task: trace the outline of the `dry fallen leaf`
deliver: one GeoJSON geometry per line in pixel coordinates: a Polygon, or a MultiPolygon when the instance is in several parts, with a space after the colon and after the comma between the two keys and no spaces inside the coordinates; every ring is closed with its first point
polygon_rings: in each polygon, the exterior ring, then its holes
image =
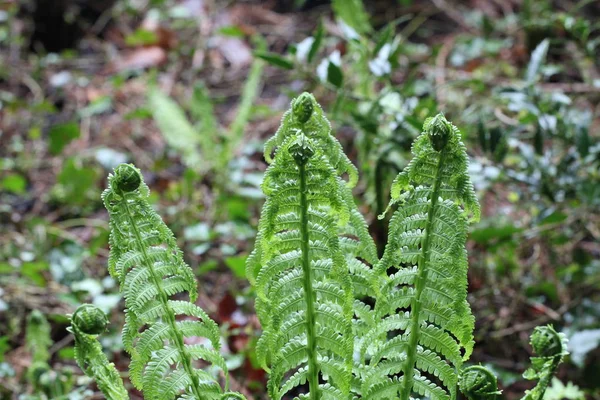
{"type": "Polygon", "coordinates": [[[161,65],[167,60],[167,52],[162,48],[158,46],[153,46],[151,47],[142,47],[126,53],[125,55],[112,62],[105,68],[104,73],[109,74],[129,70],[143,69],[161,65]]]}

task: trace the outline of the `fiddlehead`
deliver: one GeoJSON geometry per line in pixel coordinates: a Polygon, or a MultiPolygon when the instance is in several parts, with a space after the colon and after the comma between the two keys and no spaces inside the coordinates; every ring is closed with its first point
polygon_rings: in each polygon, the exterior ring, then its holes
{"type": "Polygon", "coordinates": [[[94,378],[99,388],[108,400],[119,400],[130,399],[124,387],[123,382],[113,363],[109,363],[107,358],[102,351],[101,346],[97,339],[97,335],[105,331],[108,321],[106,315],[98,308],[89,304],[84,304],[79,307],[71,317],[71,324],[69,331],[74,335],[75,341],[75,358],[79,366],[86,375],[94,378]]]}
{"type": "Polygon", "coordinates": [[[110,243],[109,272],[119,282],[126,301],[126,322],[123,332],[123,342],[126,350],[131,354],[130,377],[133,384],[144,393],[147,399],[174,399],[182,396],[190,400],[221,399],[223,395],[219,384],[215,378],[207,372],[194,368],[193,361],[202,360],[223,370],[226,376],[225,391],[228,385],[226,364],[219,352],[220,334],[218,327],[203,310],[194,304],[197,296],[196,282],[192,271],[186,264],[171,232],[158,215],[150,206],[147,199],[149,192],[138,169],[128,164],[121,164],[109,177],[109,186],[101,196],[110,215],[110,243]],[[185,337],[207,337],[211,346],[184,343],[185,337]],[[175,300],[170,297],[186,292],[190,301],[175,300]],[[179,315],[187,318],[178,321],[179,315]]]}
{"type": "Polygon", "coordinates": [[[527,379],[539,381],[533,389],[526,391],[523,400],[543,400],[545,392],[564,357],[569,354],[567,350],[567,341],[566,336],[562,333],[558,333],[551,325],[536,327],[530,338],[530,342],[537,357],[531,357],[532,366],[522,375],[527,379]]]}
{"type": "Polygon", "coordinates": [[[462,393],[470,400],[493,400],[502,393],[498,389],[497,380],[496,376],[486,368],[482,366],[471,366],[464,369],[461,373],[459,379],[459,387],[462,393]]]}
{"type": "Polygon", "coordinates": [[[435,399],[456,398],[457,376],[463,361],[469,357],[473,346],[472,335],[474,320],[466,299],[467,271],[466,242],[468,213],[476,220],[479,216],[479,206],[467,172],[468,158],[458,130],[440,114],[425,121],[422,134],[413,143],[412,151],[414,158],[394,182],[392,189],[392,203],[400,204],[390,222],[389,237],[383,256],[376,268],[375,278],[381,287],[376,306],[377,324],[363,339],[362,347],[363,360],[369,360],[363,379],[362,395],[367,399],[393,398],[399,394],[402,400],[408,400],[413,392],[435,399]],[[399,335],[387,341],[385,332],[400,331],[399,335]],[[387,276],[390,268],[393,275],[387,276]]]}

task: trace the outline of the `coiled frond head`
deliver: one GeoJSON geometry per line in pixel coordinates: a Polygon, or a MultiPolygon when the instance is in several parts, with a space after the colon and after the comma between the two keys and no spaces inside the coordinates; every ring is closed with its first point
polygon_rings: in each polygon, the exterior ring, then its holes
{"type": "Polygon", "coordinates": [[[98,335],[104,332],[108,324],[108,319],[106,315],[102,310],[95,306],[90,304],[83,304],[77,308],[71,319],[72,324],[83,333],[91,335],[98,335]]]}
{"type": "Polygon", "coordinates": [[[298,97],[292,101],[292,107],[293,115],[296,120],[301,123],[305,123],[309,120],[313,113],[315,100],[313,95],[305,92],[298,97]]]}
{"type": "Polygon", "coordinates": [[[424,130],[428,136],[432,146],[434,150],[438,151],[442,151],[446,146],[452,134],[452,124],[448,121],[446,119],[443,114],[439,113],[434,117],[426,120],[424,126],[424,130]]]}
{"type": "Polygon", "coordinates": [[[494,399],[501,393],[498,389],[496,376],[486,368],[482,366],[471,366],[464,369],[460,375],[459,380],[459,385],[461,392],[471,400],[481,400],[494,399]]]}
{"type": "Polygon", "coordinates": [[[540,357],[546,358],[566,355],[566,343],[564,334],[559,333],[550,325],[546,326],[540,326],[535,328],[530,339],[530,343],[535,353],[540,357]]]}
{"type": "Polygon", "coordinates": [[[111,179],[111,184],[114,190],[119,193],[127,193],[132,192],[138,189],[142,181],[141,175],[139,170],[134,165],[130,164],[121,164],[114,170],[114,174],[111,179]]]}
{"type": "Polygon", "coordinates": [[[547,388],[564,356],[568,355],[568,341],[564,333],[557,332],[550,324],[546,326],[536,327],[530,338],[530,342],[537,356],[531,358],[531,367],[524,372],[523,377],[530,380],[538,380],[537,385],[532,389],[526,391],[523,400],[543,400],[547,388]]]}

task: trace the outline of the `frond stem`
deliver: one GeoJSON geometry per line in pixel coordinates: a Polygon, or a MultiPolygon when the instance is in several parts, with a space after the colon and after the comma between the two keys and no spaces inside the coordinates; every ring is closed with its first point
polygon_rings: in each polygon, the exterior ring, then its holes
{"type": "Polygon", "coordinates": [[[442,179],[442,171],[444,154],[443,149],[439,154],[439,158],[437,163],[436,174],[427,211],[427,219],[424,236],[421,241],[421,251],[418,258],[418,271],[415,280],[415,294],[411,302],[411,312],[409,334],[409,340],[407,350],[407,358],[404,366],[402,387],[400,393],[400,400],[409,400],[414,380],[414,368],[419,335],[420,335],[420,324],[421,296],[427,280],[427,265],[430,259],[430,252],[431,232],[433,228],[436,207],[439,196],[439,191],[442,179]]]}
{"type": "MultiPolygon", "coordinates": [[[[542,374],[541,378],[534,389],[540,388],[539,392],[536,393],[538,396],[537,397],[531,396],[531,400],[544,400],[544,395],[552,380],[561,361],[561,355],[553,358],[547,370],[542,374]]],[[[527,394],[524,398],[525,400],[529,400],[527,394]]],[[[533,389],[532,389],[530,393],[535,393],[533,389]]]]}
{"type": "Polygon", "coordinates": [[[312,274],[309,256],[309,240],[308,207],[306,177],[306,169],[304,163],[298,163],[300,179],[300,224],[302,261],[304,295],[306,303],[307,350],[308,362],[308,377],[310,396],[310,400],[317,400],[320,398],[319,393],[319,381],[318,376],[319,372],[319,368],[317,360],[316,343],[315,320],[314,293],[312,285],[312,274]]]}
{"type": "Polygon", "coordinates": [[[191,362],[191,357],[185,348],[182,334],[177,327],[174,313],[168,303],[168,297],[162,286],[162,279],[156,273],[147,251],[141,235],[138,229],[133,215],[130,210],[127,198],[124,198],[124,206],[128,221],[130,225],[138,246],[142,253],[143,261],[149,269],[152,280],[158,291],[158,298],[161,303],[167,322],[174,337],[176,346],[183,366],[186,373],[190,378],[191,382],[191,388],[194,395],[198,400],[205,400],[205,397],[201,394],[201,390],[199,386],[199,381],[191,362]]]}

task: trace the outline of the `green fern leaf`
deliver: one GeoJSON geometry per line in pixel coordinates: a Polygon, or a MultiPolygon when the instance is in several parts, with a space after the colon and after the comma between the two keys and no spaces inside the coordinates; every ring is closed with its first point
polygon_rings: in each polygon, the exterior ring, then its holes
{"type": "Polygon", "coordinates": [[[108,400],[124,400],[129,398],[120,375],[113,363],[109,362],[96,337],[105,330],[108,322],[106,315],[98,308],[89,304],[85,304],[78,307],[74,314],[70,317],[71,325],[68,329],[74,336],[75,342],[75,359],[79,366],[86,375],[94,378],[100,390],[108,400]]]}
{"type": "Polygon", "coordinates": [[[479,206],[467,172],[468,158],[458,130],[441,115],[426,120],[423,133],[415,140],[412,150],[414,158],[393,183],[391,204],[400,204],[390,221],[389,238],[382,258],[376,267],[374,277],[381,288],[374,311],[380,320],[364,338],[361,345],[363,360],[369,360],[362,391],[366,399],[379,399],[375,395],[387,385],[394,386],[393,396],[406,400],[414,393],[433,399],[456,399],[457,376],[463,361],[469,357],[473,346],[472,334],[474,319],[466,300],[467,262],[465,246],[468,218],[479,219],[479,206]],[[393,339],[386,341],[386,333],[394,331],[402,332],[393,339]],[[386,376],[398,374],[402,375],[399,381],[390,381],[386,376]]]}
{"type": "Polygon", "coordinates": [[[139,389],[143,390],[147,399],[174,399],[184,395],[197,400],[222,398],[222,390],[215,377],[201,370],[196,370],[193,364],[195,360],[202,360],[223,370],[227,377],[227,367],[219,352],[220,336],[218,327],[203,310],[194,304],[197,296],[196,282],[192,271],[184,262],[172,233],[147,201],[149,191],[137,169],[131,165],[123,164],[116,168],[114,174],[109,175],[109,186],[101,196],[110,215],[110,245],[109,270],[112,276],[120,282],[126,303],[126,322],[123,332],[123,341],[125,348],[131,355],[130,375],[132,383],[139,389]],[[211,344],[205,346],[185,344],[185,337],[206,337],[211,344]],[[170,299],[186,293],[190,302],[170,299]],[[178,316],[191,317],[195,319],[176,320],[178,316]]]}
{"type": "MultiPolygon", "coordinates": [[[[308,383],[310,392],[303,398],[318,399],[334,398],[338,399],[349,398],[352,376],[353,326],[365,326],[374,319],[352,323],[354,296],[373,295],[372,265],[377,261],[376,249],[365,222],[355,206],[351,191],[357,180],[357,171],[343,152],[340,144],[331,134],[331,127],[312,95],[304,93],[292,102],[292,108],[284,115],[280,129],[265,145],[265,157],[270,164],[263,183],[263,191],[268,196],[261,215],[256,246],[247,262],[247,276],[257,290],[256,310],[263,326],[263,334],[257,345],[258,358],[270,373],[268,389],[272,399],[280,399],[293,388],[308,383]],[[348,183],[341,178],[347,174],[348,183]]],[[[363,303],[356,302],[357,315],[369,315],[363,303]]]]}

